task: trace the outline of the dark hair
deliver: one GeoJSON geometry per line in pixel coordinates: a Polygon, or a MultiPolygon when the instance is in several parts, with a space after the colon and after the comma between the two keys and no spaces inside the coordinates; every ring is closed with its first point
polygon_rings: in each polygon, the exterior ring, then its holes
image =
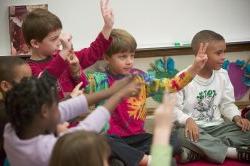
{"type": "Polygon", "coordinates": [[[0,57],[0,82],[6,80],[4,81],[13,82],[15,78],[15,74],[16,74],[14,71],[16,66],[20,66],[24,64],[26,64],[26,62],[22,59],[17,57],[7,56],[5,57],[0,57]]]}
{"type": "Polygon", "coordinates": [[[112,56],[113,54],[127,52],[135,52],[137,47],[137,44],[135,39],[131,34],[126,31],[122,29],[113,29],[110,35],[112,37],[112,41],[110,46],[106,53],[108,56],[112,56]]]}
{"type": "Polygon", "coordinates": [[[39,41],[42,41],[49,33],[59,29],[62,29],[62,24],[60,20],[57,16],[45,9],[38,8],[29,13],[26,17],[22,25],[22,30],[23,34],[26,44],[30,46],[30,41],[33,39],[35,39],[39,41]]]}
{"type": "Polygon", "coordinates": [[[55,85],[55,81],[53,81],[44,77],[38,78],[33,77],[29,78],[23,78],[20,83],[14,84],[13,88],[9,91],[6,93],[6,97],[5,104],[7,115],[12,126],[15,130],[18,135],[20,133],[19,132],[24,130],[27,126],[33,122],[35,116],[40,113],[41,109],[44,104],[46,104],[50,106],[55,102],[57,102],[57,90],[55,85]]]}
{"type": "Polygon", "coordinates": [[[206,42],[208,43],[212,41],[225,41],[224,37],[221,35],[213,31],[209,30],[203,30],[201,31],[197,33],[196,33],[192,40],[191,45],[194,53],[197,53],[199,46],[200,43],[206,43],[206,42]]]}
{"type": "Polygon", "coordinates": [[[48,165],[53,166],[67,166],[71,165],[78,166],[103,166],[103,165],[104,160],[109,158],[110,153],[110,149],[104,137],[100,135],[98,135],[92,132],[82,131],[77,131],[79,132],[70,133],[65,135],[60,138],[59,139],[54,147],[51,157],[50,164],[48,165]]]}

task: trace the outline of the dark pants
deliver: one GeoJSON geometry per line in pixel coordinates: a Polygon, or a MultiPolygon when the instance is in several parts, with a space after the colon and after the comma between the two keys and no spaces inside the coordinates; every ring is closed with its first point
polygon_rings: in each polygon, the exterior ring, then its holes
{"type": "MultiPolygon", "coordinates": [[[[113,158],[117,158],[124,162],[126,166],[138,166],[144,155],[145,154],[150,154],[150,150],[152,142],[152,134],[147,133],[144,133],[140,134],[127,137],[120,137],[112,135],[107,135],[108,142],[111,148],[112,153],[111,156],[113,158]]],[[[180,148],[179,144],[177,140],[177,135],[175,131],[171,134],[170,143],[172,145],[173,149],[173,154],[179,153],[180,149],[180,148]]]]}

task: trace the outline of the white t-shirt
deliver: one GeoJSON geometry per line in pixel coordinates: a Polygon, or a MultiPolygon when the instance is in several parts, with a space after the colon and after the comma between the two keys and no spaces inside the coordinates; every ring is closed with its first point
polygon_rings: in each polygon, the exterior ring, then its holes
{"type": "Polygon", "coordinates": [[[188,118],[192,117],[199,126],[200,127],[206,127],[211,126],[218,125],[224,122],[222,115],[227,119],[232,120],[235,115],[240,115],[240,112],[234,103],[235,102],[234,93],[233,87],[230,81],[227,71],[223,69],[219,69],[221,70],[213,71],[212,76],[208,79],[203,78],[197,75],[184,89],[177,93],[177,103],[174,111],[178,122],[185,125],[188,118]]]}
{"type": "MultiPolygon", "coordinates": [[[[58,138],[54,134],[42,135],[37,136],[31,139],[25,140],[21,140],[16,134],[16,133],[9,122],[5,127],[4,134],[4,148],[11,166],[46,166],[48,165],[53,148],[58,138]]],[[[82,121],[74,128],[70,128],[67,132],[73,132],[77,130],[85,130],[97,132],[97,133],[101,131],[104,126],[110,119],[110,114],[108,110],[104,107],[101,106],[96,108],[96,110],[92,112],[89,116],[82,121]]],[[[61,117],[61,122],[67,121],[80,115],[88,110],[88,104],[85,96],[79,96],[59,103],[59,109],[61,117]]]]}

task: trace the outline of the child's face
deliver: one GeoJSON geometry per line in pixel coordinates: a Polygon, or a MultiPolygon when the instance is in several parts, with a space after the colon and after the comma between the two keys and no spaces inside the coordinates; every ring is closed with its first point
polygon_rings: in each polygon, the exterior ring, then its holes
{"type": "Polygon", "coordinates": [[[22,78],[26,77],[30,77],[32,76],[32,72],[30,66],[28,64],[25,64],[15,67],[14,72],[15,72],[15,76],[14,80],[17,84],[18,83],[22,80],[22,78]]]}
{"type": "Polygon", "coordinates": [[[105,59],[107,61],[110,71],[114,74],[120,74],[125,75],[129,74],[131,69],[132,69],[134,61],[134,58],[135,52],[126,52],[122,53],[117,53],[110,56],[112,57],[106,56],[105,59]]]}
{"type": "Polygon", "coordinates": [[[208,67],[212,70],[217,70],[221,69],[223,63],[225,59],[225,55],[226,45],[225,41],[213,41],[211,42],[210,42],[208,46],[207,53],[208,59],[206,65],[208,67]]]}
{"type": "MultiPolygon", "coordinates": [[[[15,83],[19,83],[22,79],[22,78],[26,77],[30,77],[32,76],[32,72],[30,66],[27,64],[24,64],[14,67],[13,72],[14,72],[14,76],[13,80],[15,83]]],[[[13,85],[13,82],[6,81],[2,81],[1,84],[1,88],[4,93],[5,93],[11,89],[13,85]]]]}
{"type": "Polygon", "coordinates": [[[53,133],[56,132],[57,125],[59,124],[60,118],[60,114],[58,109],[58,105],[55,101],[52,105],[53,106],[48,107],[48,109],[44,112],[46,112],[43,117],[44,117],[47,119],[44,121],[45,125],[45,126],[49,133],[53,133]]]}
{"type": "Polygon", "coordinates": [[[52,55],[55,51],[59,50],[61,45],[61,41],[60,41],[59,37],[61,33],[61,29],[60,29],[53,31],[48,34],[41,42],[39,42],[38,41],[37,48],[44,56],[48,56],[52,55]]]}

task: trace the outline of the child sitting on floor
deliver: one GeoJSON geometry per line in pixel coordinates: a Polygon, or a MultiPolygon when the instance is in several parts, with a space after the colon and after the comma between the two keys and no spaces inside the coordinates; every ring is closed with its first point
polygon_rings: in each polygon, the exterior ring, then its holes
{"type": "MultiPolygon", "coordinates": [[[[102,15],[104,20],[104,24],[103,28],[101,32],[93,43],[87,48],[74,52],[71,41],[72,39],[71,35],[65,34],[61,34],[62,26],[60,19],[56,16],[50,12],[44,9],[36,9],[29,13],[24,21],[22,25],[22,29],[25,40],[28,46],[30,47],[32,54],[28,62],[32,70],[32,74],[35,76],[39,76],[43,71],[47,70],[53,76],[58,79],[59,98],[61,99],[67,96],[79,82],[75,82],[75,76],[79,76],[79,71],[81,74],[81,70],[93,64],[98,60],[103,58],[103,55],[110,45],[112,39],[109,37],[112,29],[114,20],[112,11],[108,5],[108,0],[101,0],[101,7],[102,15]],[[67,62],[72,60],[75,55],[79,60],[80,65],[82,69],[77,68],[72,71],[67,62]],[[62,49],[59,53],[59,48],[62,44],[62,49]],[[74,71],[74,74],[70,73],[74,71]]],[[[84,86],[87,83],[83,82],[84,86]]]]}
{"type": "Polygon", "coordinates": [[[250,162],[250,149],[248,148],[250,145],[250,121],[240,116],[240,112],[233,102],[235,102],[233,86],[230,81],[227,71],[221,68],[225,58],[226,43],[223,37],[218,33],[208,30],[199,31],[193,38],[192,43],[192,48],[195,54],[201,52],[205,52],[208,57],[206,64],[202,70],[198,72],[197,76],[181,91],[178,94],[177,103],[175,110],[177,120],[181,125],[178,130],[178,134],[183,146],[181,155],[180,162],[184,163],[199,159],[200,158],[206,159],[211,162],[219,163],[223,163],[226,157],[250,162]],[[208,43],[207,49],[200,49],[199,46],[203,43],[208,43]]]}
{"type": "Polygon", "coordinates": [[[90,95],[83,95],[58,103],[57,90],[55,83],[45,77],[39,78],[25,78],[19,83],[13,86],[11,90],[7,92],[5,104],[9,122],[5,127],[4,132],[4,148],[11,166],[40,166],[38,165],[44,166],[48,165],[49,159],[53,148],[58,138],[53,134],[58,123],[66,121],[76,117],[88,110],[88,106],[96,103],[104,99],[109,98],[104,105],[98,107],[85,119],[79,123],[76,127],[68,129],[66,132],[71,132],[85,130],[92,131],[97,133],[100,132],[104,125],[109,119],[112,112],[118,103],[125,97],[136,95],[139,91],[139,84],[134,82],[132,78],[126,78],[117,83],[116,85],[111,88],[98,93],[94,93],[90,95]]]}
{"type": "MultiPolygon", "coordinates": [[[[110,144],[115,155],[123,161],[127,166],[142,165],[146,165],[148,162],[148,155],[150,150],[152,135],[144,132],[144,123],[146,116],[146,111],[145,106],[146,98],[160,90],[178,91],[188,84],[205,63],[207,58],[205,54],[197,54],[194,63],[184,72],[172,79],[151,80],[149,76],[141,71],[133,68],[135,52],[137,45],[133,36],[124,30],[118,29],[113,29],[111,33],[112,41],[110,48],[106,51],[105,58],[108,64],[108,67],[104,73],[99,72],[87,73],[89,84],[86,90],[90,92],[94,92],[112,87],[113,83],[129,74],[139,75],[137,81],[143,83],[140,94],[136,97],[127,98],[122,101],[117,107],[109,122],[110,128],[108,129],[109,141],[110,144]],[[121,155],[124,149],[127,155],[121,155]],[[147,86],[144,86],[146,82],[147,86]]],[[[175,138],[171,141],[176,141],[175,138]]]]}

